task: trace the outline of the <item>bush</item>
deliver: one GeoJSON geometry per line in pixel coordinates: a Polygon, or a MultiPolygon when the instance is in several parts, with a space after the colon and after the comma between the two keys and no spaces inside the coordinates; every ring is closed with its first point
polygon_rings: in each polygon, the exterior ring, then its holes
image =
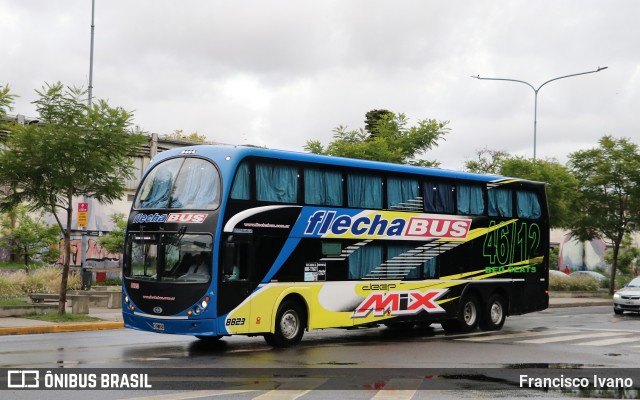
{"type": "Polygon", "coordinates": [[[568,290],[569,284],[569,278],[561,278],[557,276],[553,275],[549,275],[549,289],[553,291],[564,291],[568,290]]]}
{"type": "MultiPolygon", "coordinates": [[[[19,273],[12,273],[10,274],[4,274],[0,275],[0,293],[3,295],[14,295],[23,294],[21,280],[19,279],[15,279],[19,273]]],[[[24,276],[24,273],[21,274],[24,276]]]]}
{"type": "Polygon", "coordinates": [[[555,291],[597,291],[600,286],[600,282],[596,279],[591,277],[585,276],[572,277],[562,278],[555,276],[550,276],[549,285],[549,289],[555,291]]]}
{"type": "Polygon", "coordinates": [[[569,277],[568,282],[569,280],[569,289],[567,290],[574,291],[597,291],[600,286],[600,282],[596,279],[591,277],[583,276],[579,276],[577,277],[569,277]]]}
{"type": "MultiPolygon", "coordinates": [[[[49,266],[33,270],[28,274],[22,270],[7,274],[0,275],[0,293],[13,295],[18,294],[43,293],[58,293],[60,289],[62,269],[60,267],[49,266]]],[[[81,275],[72,273],[68,277],[68,289],[72,290],[81,288],[81,275]]]]}

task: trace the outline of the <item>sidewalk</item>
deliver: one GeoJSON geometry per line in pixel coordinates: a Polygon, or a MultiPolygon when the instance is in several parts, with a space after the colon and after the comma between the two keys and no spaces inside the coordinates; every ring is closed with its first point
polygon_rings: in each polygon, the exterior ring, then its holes
{"type": "MultiPolygon", "coordinates": [[[[120,309],[111,309],[91,306],[89,316],[99,318],[101,321],[77,323],[79,322],[61,323],[56,323],[16,317],[6,317],[0,318],[0,336],[5,335],[9,335],[62,332],[115,329],[123,328],[123,319],[120,309]]],[[[612,306],[611,300],[603,298],[573,297],[551,297],[549,308],[593,306],[612,306]]],[[[71,309],[66,312],[70,313],[71,309]]]]}
{"type": "MultiPolygon", "coordinates": [[[[89,310],[88,316],[101,319],[99,321],[89,322],[74,322],[62,323],[42,321],[32,319],[17,317],[4,317],[0,318],[0,336],[6,335],[65,332],[76,331],[115,329],[123,328],[123,321],[121,309],[109,309],[105,307],[99,307],[91,306],[89,310]]],[[[71,314],[71,308],[67,307],[67,313],[71,314]]]]}

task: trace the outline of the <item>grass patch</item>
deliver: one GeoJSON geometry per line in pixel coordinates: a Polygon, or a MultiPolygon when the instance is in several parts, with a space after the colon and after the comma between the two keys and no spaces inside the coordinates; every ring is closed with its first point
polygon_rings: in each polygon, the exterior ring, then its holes
{"type": "Polygon", "coordinates": [[[64,322],[90,322],[101,321],[101,319],[82,314],[66,314],[53,313],[49,314],[29,314],[22,317],[25,318],[42,321],[61,323],[64,322]]]}
{"type": "Polygon", "coordinates": [[[23,299],[14,298],[4,299],[0,298],[0,307],[7,306],[18,306],[31,305],[32,303],[23,299]]]}
{"type": "MultiPolygon", "coordinates": [[[[6,261],[4,262],[0,262],[0,270],[25,270],[26,266],[23,262],[16,262],[6,261]]],[[[40,262],[33,262],[28,265],[29,270],[33,270],[45,267],[46,265],[40,262]]]]}

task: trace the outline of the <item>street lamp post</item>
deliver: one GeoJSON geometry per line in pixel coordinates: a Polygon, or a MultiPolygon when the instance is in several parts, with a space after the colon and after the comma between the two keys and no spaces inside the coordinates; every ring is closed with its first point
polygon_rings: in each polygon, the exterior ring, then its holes
{"type": "Polygon", "coordinates": [[[537,101],[538,93],[542,87],[551,82],[562,79],[570,77],[594,73],[601,71],[609,67],[598,67],[596,70],[573,74],[557,77],[549,80],[543,83],[538,87],[536,88],[529,83],[521,80],[501,78],[488,78],[480,77],[479,75],[470,77],[482,80],[487,80],[506,81],[517,82],[522,83],[530,87],[534,92],[534,130],[533,153],[533,159],[536,160],[536,148],[537,126],[537,101]]]}

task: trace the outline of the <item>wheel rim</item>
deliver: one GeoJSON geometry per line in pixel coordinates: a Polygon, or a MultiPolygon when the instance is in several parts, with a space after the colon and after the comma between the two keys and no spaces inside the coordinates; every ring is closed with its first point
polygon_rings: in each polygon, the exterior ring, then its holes
{"type": "Polygon", "coordinates": [[[464,307],[463,314],[464,321],[467,326],[472,326],[475,322],[477,317],[477,313],[475,304],[472,302],[467,302],[464,307]]]}
{"type": "Polygon", "coordinates": [[[497,325],[498,324],[499,324],[503,317],[503,311],[502,306],[499,302],[495,302],[491,305],[490,314],[490,318],[492,323],[497,325]]]}
{"type": "Polygon", "coordinates": [[[283,315],[280,322],[280,329],[282,334],[286,339],[290,339],[294,338],[297,334],[299,329],[299,320],[298,316],[296,312],[292,310],[287,310],[283,315]]]}

